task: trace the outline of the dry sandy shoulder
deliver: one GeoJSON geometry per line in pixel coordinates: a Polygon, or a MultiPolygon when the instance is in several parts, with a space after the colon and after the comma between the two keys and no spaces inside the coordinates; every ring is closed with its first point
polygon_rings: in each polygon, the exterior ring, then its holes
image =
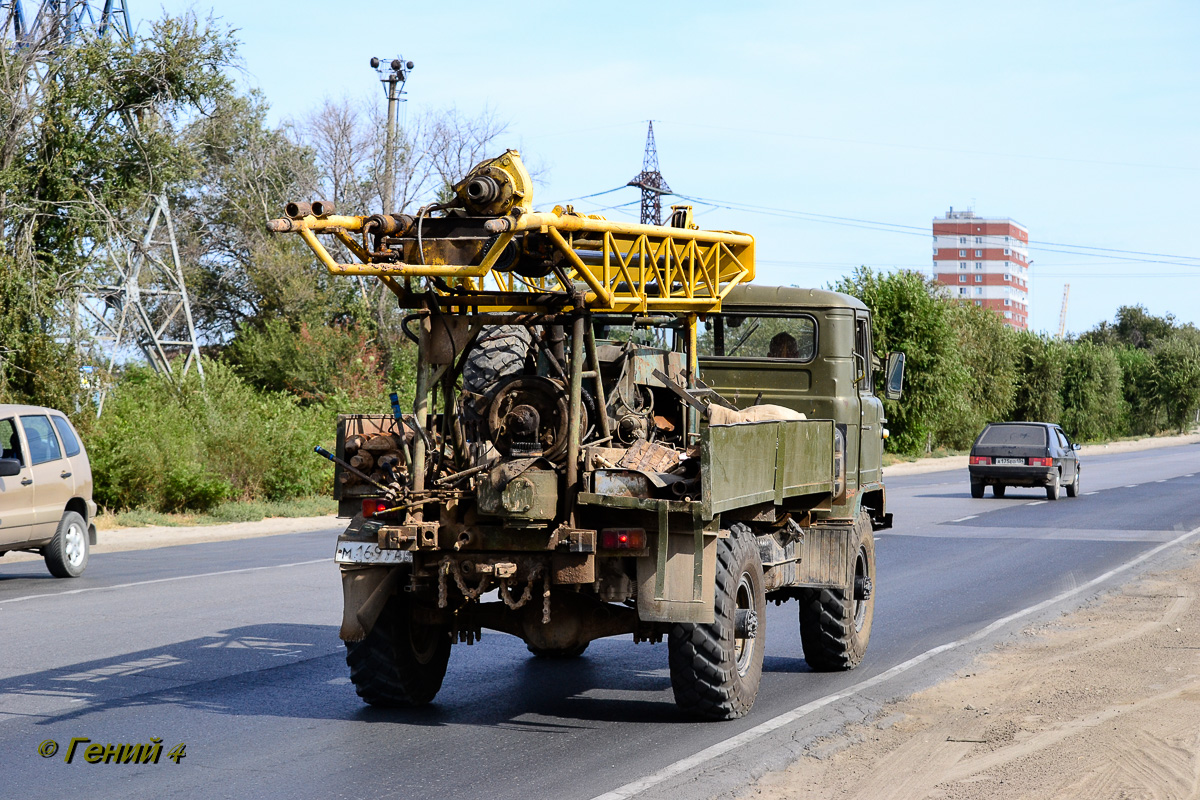
{"type": "Polygon", "coordinates": [[[1190,567],[1143,576],[1091,605],[1024,632],[1016,641],[999,647],[950,680],[886,707],[873,723],[853,726],[835,737],[817,742],[787,770],[769,774],[741,794],[742,800],[947,798],[958,800],[1006,798],[1200,798],[1200,603],[1200,543],[1185,545],[1190,567]]]}

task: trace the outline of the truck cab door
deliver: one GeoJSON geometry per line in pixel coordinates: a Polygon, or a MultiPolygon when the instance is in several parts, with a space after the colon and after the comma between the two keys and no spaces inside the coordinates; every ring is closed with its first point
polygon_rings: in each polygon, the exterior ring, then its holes
{"type": "Polygon", "coordinates": [[[0,457],[17,459],[23,466],[17,475],[0,477],[0,549],[27,541],[34,519],[34,496],[32,479],[27,455],[23,448],[15,417],[0,419],[0,457]]]}
{"type": "Polygon", "coordinates": [[[881,400],[874,393],[870,316],[860,311],[855,318],[855,354],[857,389],[860,407],[858,485],[862,486],[880,481],[883,446],[883,408],[881,400]]]}

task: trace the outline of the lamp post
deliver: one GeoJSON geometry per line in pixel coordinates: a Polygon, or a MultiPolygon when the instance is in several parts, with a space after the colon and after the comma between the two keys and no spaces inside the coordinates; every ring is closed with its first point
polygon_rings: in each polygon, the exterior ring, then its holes
{"type": "Polygon", "coordinates": [[[384,184],[382,194],[382,213],[389,213],[394,203],[395,181],[395,150],[399,104],[403,100],[404,88],[409,73],[415,64],[398,56],[385,66],[379,58],[373,56],[370,60],[370,65],[379,75],[388,102],[385,153],[384,184]]]}

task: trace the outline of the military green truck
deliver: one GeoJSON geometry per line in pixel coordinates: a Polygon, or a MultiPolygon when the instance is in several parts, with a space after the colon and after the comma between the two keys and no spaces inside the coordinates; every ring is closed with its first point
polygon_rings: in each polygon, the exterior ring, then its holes
{"type": "MultiPolygon", "coordinates": [[[[535,213],[529,179],[515,150],[477,165],[454,189],[454,200],[407,215],[337,216],[325,203],[288,204],[288,217],[270,222],[271,231],[300,233],[332,274],[374,276],[395,293],[418,354],[414,409],[386,415],[346,414],[338,422],[333,490],[342,516],[354,518],[335,545],[345,593],[342,629],[352,683],[365,702],[383,707],[427,704],[440,692],[453,644],[474,644],[485,627],[520,637],[535,657],[576,659],[595,638],[631,634],[636,642],[666,642],[676,704],[700,718],[733,719],[748,713],[757,694],[767,640],[766,602],[796,599],[804,657],[814,670],[853,669],[864,657],[872,626],[875,571],[873,531],[891,526],[880,466],[887,424],[874,387],[882,361],[872,352],[870,312],[858,299],[831,291],[754,286],[754,239],[745,233],[699,230],[686,206],[674,206],[667,226],[617,223],[562,207],[535,213]],[[337,239],[332,252],[318,236],[337,239]]],[[[888,397],[900,397],[904,355],[893,353],[880,380],[888,397]]]]}

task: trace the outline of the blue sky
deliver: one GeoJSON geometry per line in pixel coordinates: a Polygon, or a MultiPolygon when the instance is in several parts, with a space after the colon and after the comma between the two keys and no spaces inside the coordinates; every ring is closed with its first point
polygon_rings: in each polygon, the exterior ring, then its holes
{"type": "MultiPolygon", "coordinates": [[[[501,141],[547,169],[534,201],[540,206],[621,186],[640,170],[647,119],[654,119],[662,173],[678,194],[765,209],[758,213],[700,206],[702,226],[745,231],[758,238],[759,282],[825,286],[858,265],[930,271],[930,221],[951,207],[1019,220],[1031,230],[1032,328],[1057,331],[1063,283],[1071,283],[1067,330],[1081,333],[1129,303],[1200,325],[1200,201],[1200,2],[826,3],[598,3],[522,5],[467,2],[420,4],[247,3],[212,0],[160,4],[167,11],[210,9],[238,32],[244,64],[240,81],[264,90],[277,120],[304,114],[326,97],[383,97],[368,57],[401,55],[416,63],[408,84],[409,113],[453,105],[471,115],[489,106],[511,126],[501,141]]],[[[629,188],[576,204],[585,210],[637,201],[637,191],[629,188]]],[[[135,25],[157,15],[161,7],[128,0],[135,25]]],[[[636,216],[637,204],[601,211],[614,218],[636,216]]]]}

